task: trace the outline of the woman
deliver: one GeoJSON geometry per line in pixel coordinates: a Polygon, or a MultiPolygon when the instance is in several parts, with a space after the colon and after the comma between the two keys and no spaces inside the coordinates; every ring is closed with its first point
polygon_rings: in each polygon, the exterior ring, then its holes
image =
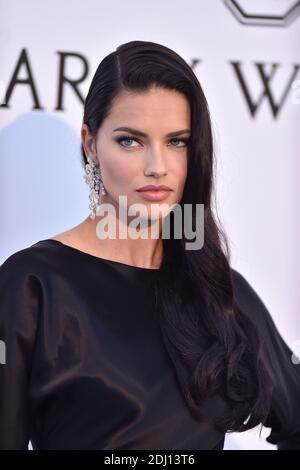
{"type": "Polygon", "coordinates": [[[292,353],[278,332],[269,313],[259,297],[243,276],[231,267],[227,240],[214,219],[212,210],[213,160],[212,131],[207,103],[198,80],[186,62],[169,48],[151,42],[133,41],[122,45],[103,59],[95,73],[85,102],[83,123],[81,132],[83,163],[90,188],[90,216],[77,226],[12,254],[0,267],[0,337],[6,344],[6,363],[1,365],[0,399],[0,447],[7,449],[26,449],[30,439],[35,449],[223,449],[225,432],[244,431],[260,424],[272,428],[267,440],[281,449],[300,448],[300,370],[291,360],[292,353]],[[193,207],[191,223],[194,232],[199,220],[195,206],[204,205],[204,242],[200,249],[186,249],[187,236],[175,237],[174,230],[180,223],[171,209],[176,206],[184,210],[189,203],[193,207]],[[146,235],[151,227],[158,229],[159,237],[134,237],[132,209],[136,203],[141,207],[141,226],[136,228],[136,233],[146,235]],[[146,185],[167,185],[167,191],[147,191],[146,185]],[[162,211],[149,215],[149,211],[162,202],[166,204],[162,211]],[[172,235],[164,238],[162,230],[168,220],[172,235]],[[111,222],[116,222],[116,235],[107,218],[109,212],[111,222]],[[105,238],[106,227],[110,236],[105,238]]]}

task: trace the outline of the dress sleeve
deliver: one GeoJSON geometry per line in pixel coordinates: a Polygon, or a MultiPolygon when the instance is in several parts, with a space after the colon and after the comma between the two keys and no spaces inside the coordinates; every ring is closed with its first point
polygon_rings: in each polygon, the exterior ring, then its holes
{"type": "Polygon", "coordinates": [[[0,378],[0,449],[10,450],[27,449],[30,438],[31,417],[30,408],[30,379],[31,363],[36,333],[40,298],[40,284],[38,278],[31,274],[30,265],[26,264],[26,257],[18,252],[9,257],[0,267],[0,337],[1,343],[0,378]]]}
{"type": "MultiPolygon", "coordinates": [[[[276,445],[278,450],[300,450],[300,366],[299,361],[293,352],[284,341],[264,303],[246,279],[236,270],[232,270],[234,291],[238,302],[245,312],[249,314],[256,324],[262,336],[264,357],[266,361],[266,365],[271,375],[274,385],[271,407],[267,420],[263,425],[272,430],[266,439],[269,443],[276,445]]],[[[298,329],[298,336],[300,339],[300,332],[298,329]]]]}

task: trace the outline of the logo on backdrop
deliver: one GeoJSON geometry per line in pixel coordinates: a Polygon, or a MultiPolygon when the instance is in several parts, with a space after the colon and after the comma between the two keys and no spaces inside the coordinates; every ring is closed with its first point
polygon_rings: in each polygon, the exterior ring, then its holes
{"type": "Polygon", "coordinates": [[[292,23],[300,14],[300,1],[294,0],[262,0],[254,2],[251,0],[224,0],[225,4],[240,23],[247,25],[278,26],[285,27],[292,23]]]}
{"type": "MultiPolygon", "coordinates": [[[[272,117],[276,119],[286,103],[289,92],[294,93],[290,101],[294,104],[298,104],[300,100],[299,80],[295,80],[300,68],[300,64],[291,64],[288,69],[279,62],[253,62],[249,64],[239,61],[228,61],[232,71],[232,75],[236,82],[251,118],[255,118],[260,108],[268,106],[272,117]],[[253,68],[258,78],[258,89],[254,93],[252,83],[248,76],[253,72],[248,67],[253,68]],[[285,77],[284,83],[279,86],[275,84],[283,73],[285,77]]],[[[65,52],[57,51],[58,68],[59,72],[56,96],[53,109],[57,111],[66,111],[65,95],[67,89],[71,89],[75,97],[83,104],[84,96],[80,89],[88,75],[89,69],[87,58],[78,52],[65,52]],[[70,60],[77,60],[82,72],[75,78],[68,77],[67,68],[70,60]]],[[[36,79],[37,69],[36,63],[32,65],[29,51],[23,47],[20,53],[7,86],[0,79],[0,93],[2,97],[0,101],[0,108],[10,108],[15,90],[21,86],[30,91],[32,103],[32,109],[46,110],[36,79]]],[[[194,69],[203,61],[195,57],[190,65],[194,69]]]]}

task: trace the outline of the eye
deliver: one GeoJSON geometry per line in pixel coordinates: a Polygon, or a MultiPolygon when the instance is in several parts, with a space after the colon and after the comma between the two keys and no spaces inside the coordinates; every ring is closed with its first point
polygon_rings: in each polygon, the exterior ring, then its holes
{"type": "MultiPolygon", "coordinates": [[[[116,138],[116,140],[120,145],[124,147],[130,148],[134,147],[131,145],[125,145],[121,142],[126,141],[133,141],[137,143],[139,143],[139,142],[134,136],[130,135],[127,135],[116,138]]],[[[187,138],[173,138],[169,140],[171,141],[170,142],[174,141],[178,143],[179,142],[181,142],[185,144],[185,145],[182,146],[176,145],[173,146],[176,147],[182,148],[187,146],[189,139],[187,138]]]]}
{"type": "MultiPolygon", "coordinates": [[[[187,144],[183,146],[183,147],[187,146],[188,142],[189,139],[187,138],[172,138],[171,141],[184,142],[182,143],[187,144]]],[[[178,147],[178,145],[175,145],[175,147],[178,147]]]]}
{"type": "Polygon", "coordinates": [[[119,137],[116,139],[118,143],[124,147],[133,147],[130,145],[124,145],[120,143],[123,141],[132,141],[139,142],[132,136],[128,136],[130,135],[126,136],[119,137]]]}

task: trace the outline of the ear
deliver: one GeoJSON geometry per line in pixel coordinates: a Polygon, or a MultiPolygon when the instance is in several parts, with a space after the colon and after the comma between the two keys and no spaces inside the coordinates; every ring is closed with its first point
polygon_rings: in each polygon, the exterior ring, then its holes
{"type": "Polygon", "coordinates": [[[84,148],[85,154],[93,159],[95,163],[97,162],[97,158],[96,145],[95,139],[90,130],[87,124],[82,124],[81,132],[81,136],[82,144],[84,148]]]}

